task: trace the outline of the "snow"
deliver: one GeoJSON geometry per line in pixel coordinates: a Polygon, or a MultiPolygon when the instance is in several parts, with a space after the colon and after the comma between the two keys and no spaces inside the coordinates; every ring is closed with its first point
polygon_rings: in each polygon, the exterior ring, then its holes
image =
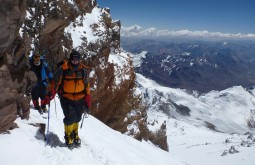
{"type": "Polygon", "coordinates": [[[115,85],[118,85],[125,80],[129,80],[130,78],[129,71],[127,65],[128,67],[128,59],[129,61],[128,53],[122,52],[121,52],[118,54],[111,52],[108,59],[108,62],[114,64],[114,69],[115,85]]]}
{"type": "MultiPolygon", "coordinates": [[[[248,139],[248,135],[235,133],[219,132],[211,130],[196,122],[194,118],[189,121],[184,118],[172,118],[161,112],[156,110],[148,110],[148,123],[154,123],[154,125],[149,124],[149,129],[154,131],[160,128],[161,123],[166,122],[167,130],[166,134],[169,148],[169,152],[163,151],[149,142],[144,141],[140,142],[126,135],[113,130],[92,116],[84,119],[83,127],[79,132],[82,143],[81,148],[70,150],[64,145],[64,136],[63,115],[58,98],[51,102],[50,114],[49,137],[49,145],[46,145],[44,138],[39,132],[39,128],[34,126],[37,123],[45,123],[47,127],[47,114],[40,115],[37,111],[31,108],[30,116],[30,120],[21,120],[19,117],[16,121],[19,128],[10,131],[10,134],[0,134],[0,146],[1,164],[16,165],[20,164],[33,165],[55,165],[60,164],[65,165],[74,164],[79,165],[83,164],[100,165],[142,165],[153,165],[157,164],[162,165],[201,165],[205,164],[209,165],[213,165],[217,164],[222,165],[253,165],[255,161],[255,140],[248,139]],[[232,146],[239,152],[231,154],[229,150],[232,146]],[[226,156],[222,156],[224,152],[226,156]],[[241,145],[243,143],[248,145],[241,145]]],[[[182,90],[178,89],[173,89],[160,86],[154,82],[137,74],[137,80],[149,89],[156,88],[165,92],[171,92],[176,99],[175,101],[184,104],[186,103],[194,106],[192,111],[201,110],[203,104],[198,102],[194,102],[194,100],[201,100],[210,107],[210,104],[230,106],[231,111],[228,111],[229,120],[232,116],[241,126],[242,122],[237,118],[243,114],[235,114],[235,110],[238,110],[239,102],[243,106],[250,106],[246,99],[254,101],[241,87],[236,87],[223,91],[213,91],[202,96],[194,96],[186,93],[182,90]],[[230,101],[222,104],[218,99],[227,95],[230,101]],[[230,104],[234,99],[237,104],[230,104]],[[241,99],[235,95],[239,92],[241,99]]],[[[137,130],[135,122],[128,128],[137,130]]],[[[221,115],[214,115],[219,121],[223,120],[221,115]]],[[[207,113],[202,113],[199,118],[206,118],[207,113]]],[[[223,124],[227,127],[233,121],[227,121],[223,124]]],[[[255,91],[253,89],[250,93],[254,95],[255,91]]],[[[234,129],[238,132],[239,126],[234,129]]],[[[211,112],[211,109],[206,110],[211,112]]],[[[137,113],[133,110],[132,113],[137,113]]]]}
{"type": "Polygon", "coordinates": [[[244,135],[232,134],[234,135],[212,131],[200,126],[194,126],[178,120],[174,119],[169,119],[163,114],[149,112],[149,119],[155,120],[155,116],[157,116],[157,119],[166,120],[167,122],[167,132],[169,149],[169,153],[178,159],[193,165],[201,165],[205,164],[210,165],[217,165],[215,164],[224,165],[244,165],[253,165],[255,160],[254,155],[255,157],[254,151],[255,147],[243,147],[239,144],[248,137],[244,135]],[[233,154],[228,153],[226,156],[221,156],[225,150],[228,150],[231,146],[235,146],[239,153],[233,154]],[[230,143],[225,143],[225,139],[230,139],[230,143]]]}
{"type": "Polygon", "coordinates": [[[142,63],[142,59],[146,57],[147,51],[142,51],[141,53],[137,54],[130,54],[132,58],[133,62],[133,66],[136,67],[140,67],[142,63]]]}
{"type": "MultiPolygon", "coordinates": [[[[140,142],[131,137],[113,130],[92,116],[84,119],[83,127],[79,132],[82,143],[81,148],[70,150],[64,146],[64,135],[63,114],[60,105],[59,100],[52,101],[50,117],[49,134],[49,145],[45,145],[44,137],[39,132],[37,127],[33,126],[37,123],[45,123],[47,127],[47,114],[41,115],[33,109],[30,110],[30,119],[26,120],[16,119],[19,128],[10,131],[10,134],[0,134],[0,153],[1,157],[0,162],[3,165],[16,165],[20,164],[33,165],[71,165],[81,165],[85,164],[90,165],[187,165],[254,165],[255,161],[255,140],[251,141],[244,133],[249,132],[255,133],[254,129],[248,129],[246,125],[246,118],[248,118],[250,110],[255,108],[255,89],[249,92],[239,86],[222,91],[215,91],[199,96],[195,93],[189,94],[185,90],[163,87],[139,74],[136,74],[136,82],[141,86],[135,90],[135,95],[144,94],[148,95],[147,102],[151,103],[155,97],[162,102],[167,103],[169,98],[178,105],[184,105],[191,109],[191,116],[187,117],[181,116],[170,107],[169,110],[175,118],[167,115],[157,110],[157,105],[152,105],[148,113],[148,123],[155,123],[148,125],[149,129],[155,131],[160,128],[162,123],[166,121],[167,133],[167,140],[169,148],[169,152],[163,151],[149,142],[144,141],[140,142]],[[214,124],[219,132],[210,130],[204,126],[204,120],[214,124]],[[227,151],[233,146],[240,152],[232,154],[227,151]],[[161,92],[162,96],[158,97],[157,92],[161,92]],[[243,141],[250,145],[241,145],[243,141]],[[227,155],[222,156],[223,152],[227,155]]],[[[86,44],[95,43],[106,37],[102,34],[105,30],[104,25],[100,23],[101,15],[105,11],[95,6],[92,12],[76,19],[77,20],[64,31],[72,36],[74,48],[81,46],[86,38],[86,44]],[[98,25],[95,32],[93,29],[94,24],[98,25]],[[76,28],[72,27],[75,22],[76,28]]],[[[247,38],[254,39],[254,34],[232,34],[214,33],[206,31],[192,31],[186,30],[178,31],[158,30],[154,28],[146,29],[136,25],[132,27],[121,27],[121,35],[130,36],[166,36],[198,36],[232,38],[247,38]]],[[[124,80],[129,79],[128,72],[124,69],[128,64],[129,57],[127,52],[121,52],[118,54],[111,52],[108,62],[114,64],[115,74],[115,84],[118,85],[124,80]]],[[[147,52],[143,52],[135,55],[130,54],[133,58],[134,66],[139,66],[143,57],[145,56],[147,52]]],[[[132,123],[127,128],[138,131],[136,123],[132,123]]],[[[129,115],[133,115],[137,112],[133,110],[129,115]]],[[[27,18],[32,17],[27,11],[27,18]]],[[[73,4],[73,0],[67,2],[73,4]]]]}
{"type": "Polygon", "coordinates": [[[80,46],[81,46],[84,41],[85,38],[87,42],[88,43],[95,43],[100,40],[103,40],[103,37],[107,37],[100,33],[106,30],[105,29],[102,20],[100,23],[100,21],[102,18],[101,13],[102,15],[102,12],[100,8],[96,7],[94,7],[91,13],[87,13],[85,16],[81,16],[77,17],[73,24],[72,22],[66,29],[65,27],[65,33],[70,33],[73,40],[73,47],[76,48],[80,46]],[[96,33],[92,26],[96,24],[98,27],[97,26],[97,31],[96,33]],[[75,27],[74,25],[75,23],[75,27]]]}
{"type": "Polygon", "coordinates": [[[175,158],[180,157],[185,161],[195,165],[201,165],[205,164],[210,165],[217,165],[215,164],[224,165],[250,165],[254,164],[255,160],[254,155],[255,157],[254,151],[255,147],[244,147],[240,146],[241,141],[246,140],[247,136],[235,134],[233,135],[211,131],[205,128],[197,127],[178,121],[173,120],[167,122],[168,128],[168,133],[169,144],[170,148],[169,153],[175,157],[175,158]],[[229,153],[225,156],[221,156],[225,150],[228,150],[231,146],[235,146],[239,153],[233,154],[229,154],[229,153]],[[225,139],[230,139],[230,143],[225,143],[225,139]],[[175,121],[178,123],[176,127],[173,127],[175,121]]]}
{"type": "MultiPolygon", "coordinates": [[[[247,123],[245,119],[250,115],[250,110],[255,108],[255,96],[240,86],[238,86],[221,91],[213,91],[198,97],[188,93],[184,90],[165,87],[159,85],[155,82],[146,78],[140,74],[136,74],[139,83],[143,87],[142,92],[150,96],[147,98],[153,99],[158,91],[163,95],[157,99],[161,99],[161,102],[166,102],[170,99],[178,105],[182,105],[188,107],[191,111],[191,117],[184,118],[191,123],[201,124],[205,121],[212,123],[216,126],[218,131],[230,133],[238,133],[243,134],[249,131],[255,133],[255,130],[252,130],[247,127],[247,123]]],[[[153,102],[153,100],[148,100],[149,104],[153,102]]],[[[182,116],[174,116],[178,118],[183,118],[182,116]]],[[[173,114],[176,112],[168,110],[173,114]]]]}
{"type": "Polygon", "coordinates": [[[20,164],[33,165],[55,165],[59,164],[64,165],[68,165],[72,164],[79,165],[85,164],[94,165],[142,165],[140,164],[153,165],[158,164],[163,165],[167,165],[170,163],[174,165],[184,165],[172,157],[169,153],[162,150],[145,141],[141,142],[134,139],[133,138],[113,130],[92,116],[84,119],[83,127],[79,132],[82,143],[81,148],[70,150],[64,145],[64,135],[63,114],[61,110],[60,104],[58,99],[56,99],[56,109],[52,102],[50,113],[49,140],[49,145],[46,144],[42,135],[38,131],[38,127],[33,126],[32,124],[41,123],[47,123],[47,114],[41,115],[33,109],[31,109],[30,120],[25,120],[17,119],[16,122],[19,126],[19,128],[10,131],[10,134],[2,134],[0,137],[0,146],[1,164],[6,165],[16,165],[20,164]]]}
{"type": "Polygon", "coordinates": [[[169,149],[169,153],[177,159],[192,165],[201,165],[205,164],[210,165],[253,165],[255,162],[255,140],[254,135],[251,141],[245,133],[250,132],[255,133],[255,129],[248,128],[246,123],[245,116],[249,116],[249,109],[254,109],[255,105],[255,94],[254,96],[255,89],[248,91],[239,86],[234,87],[221,91],[212,91],[199,97],[195,92],[189,95],[185,90],[169,88],[158,85],[155,81],[150,80],[137,73],[136,75],[140,90],[146,97],[147,103],[151,106],[147,112],[148,117],[146,121],[150,124],[148,128],[152,131],[158,130],[163,122],[166,122],[167,132],[166,132],[169,149]],[[179,105],[185,105],[191,109],[190,116],[186,117],[181,115],[174,111],[174,107],[169,106],[169,111],[172,116],[170,116],[160,111],[158,103],[155,98],[160,100],[163,103],[168,103],[169,98],[170,99],[179,105]],[[217,130],[220,131],[211,130],[205,127],[204,121],[207,121],[215,125],[217,130]],[[229,151],[232,146],[239,152],[237,153],[230,153],[229,151]],[[156,94],[160,92],[160,96],[156,94]],[[226,155],[222,156],[224,152],[226,155]]]}

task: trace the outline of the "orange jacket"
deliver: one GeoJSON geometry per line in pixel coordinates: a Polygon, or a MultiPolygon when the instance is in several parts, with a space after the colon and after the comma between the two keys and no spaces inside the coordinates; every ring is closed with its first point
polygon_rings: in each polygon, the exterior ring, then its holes
{"type": "Polygon", "coordinates": [[[57,91],[59,95],[62,95],[59,97],[64,97],[69,99],[72,100],[78,100],[82,98],[86,95],[90,95],[90,87],[89,78],[90,68],[82,64],[79,64],[77,71],[75,72],[72,67],[69,61],[65,61],[57,70],[55,74],[54,75],[54,79],[52,83],[52,89],[53,87],[55,91],[57,91]]]}

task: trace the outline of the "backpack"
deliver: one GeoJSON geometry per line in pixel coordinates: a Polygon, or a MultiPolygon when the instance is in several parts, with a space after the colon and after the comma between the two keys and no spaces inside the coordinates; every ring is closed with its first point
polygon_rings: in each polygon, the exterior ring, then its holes
{"type": "Polygon", "coordinates": [[[61,83],[59,87],[57,92],[59,96],[60,96],[66,93],[73,93],[73,91],[79,91],[74,93],[86,93],[86,87],[89,82],[89,71],[90,73],[89,67],[87,67],[81,64],[81,69],[77,72],[76,77],[74,77],[70,76],[73,71],[71,71],[67,60],[65,60],[58,63],[58,68],[61,67],[62,67],[62,71],[63,70],[61,83]],[[84,84],[84,90],[83,88],[79,88],[82,87],[78,84],[84,84]],[[82,82],[84,83],[81,83],[82,82]]]}

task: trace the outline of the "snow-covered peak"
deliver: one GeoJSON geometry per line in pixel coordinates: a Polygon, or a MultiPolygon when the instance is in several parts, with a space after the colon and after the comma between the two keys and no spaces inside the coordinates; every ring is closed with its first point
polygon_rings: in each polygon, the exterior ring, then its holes
{"type": "Polygon", "coordinates": [[[138,73],[137,75],[137,80],[146,100],[151,107],[150,110],[164,111],[166,113],[170,116],[187,121],[188,123],[198,125],[207,125],[204,123],[210,123],[214,125],[216,130],[221,132],[232,133],[236,133],[243,134],[247,132],[251,132],[255,133],[255,130],[250,128],[247,124],[247,120],[251,114],[250,115],[250,110],[255,109],[255,97],[252,91],[248,91],[241,86],[237,86],[227,89],[223,91],[212,91],[206,94],[199,96],[194,95],[189,93],[185,90],[178,89],[165,87],[159,85],[155,82],[146,78],[138,73]],[[190,108],[190,116],[182,116],[178,111],[178,106],[184,106],[190,108]],[[162,107],[163,103],[166,106],[163,110],[162,107]]]}
{"type": "Polygon", "coordinates": [[[105,27],[104,23],[102,20],[102,11],[100,8],[96,7],[94,7],[91,13],[87,13],[85,16],[81,16],[77,17],[75,21],[72,23],[66,28],[65,29],[65,33],[71,34],[71,36],[73,40],[73,47],[76,48],[82,45],[83,42],[87,43],[87,45],[90,43],[94,43],[98,42],[106,37],[103,32],[106,30],[105,27]],[[93,25],[97,24],[96,32],[93,25]]]}
{"type": "MultiPolygon", "coordinates": [[[[219,164],[244,165],[242,164],[252,165],[255,160],[254,154],[255,142],[255,136],[254,138],[255,129],[248,126],[247,121],[251,115],[251,109],[255,112],[255,89],[251,90],[247,90],[240,86],[236,86],[222,91],[212,91],[206,94],[200,96],[196,91],[191,92],[186,90],[170,88],[162,86],[151,80],[139,74],[136,74],[137,82],[149,109],[147,113],[148,117],[147,118],[148,128],[152,131],[158,130],[162,123],[166,125],[169,153],[180,158],[185,162],[191,165],[204,165],[202,164],[213,165],[219,164]]],[[[255,122],[255,114],[253,117],[253,122],[255,122]]]]}
{"type": "Polygon", "coordinates": [[[130,54],[133,60],[133,66],[136,67],[140,67],[142,63],[142,59],[145,58],[145,57],[147,53],[147,51],[142,51],[141,53],[137,54],[130,54]]]}

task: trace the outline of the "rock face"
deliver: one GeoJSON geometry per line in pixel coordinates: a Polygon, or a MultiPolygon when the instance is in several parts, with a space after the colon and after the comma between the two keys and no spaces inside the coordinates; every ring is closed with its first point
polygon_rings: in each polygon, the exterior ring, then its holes
{"type": "Polygon", "coordinates": [[[125,67],[119,67],[118,64],[109,61],[109,57],[110,53],[115,54],[117,57],[120,52],[120,21],[113,21],[109,15],[110,9],[98,8],[95,0],[77,0],[72,2],[48,0],[44,1],[20,0],[1,0],[0,15],[0,83],[1,87],[0,108],[0,132],[4,132],[15,127],[14,121],[18,115],[23,118],[28,119],[30,106],[30,90],[36,82],[36,77],[32,73],[28,72],[28,60],[30,51],[44,53],[46,59],[54,70],[57,63],[64,59],[68,58],[71,49],[76,48],[84,55],[84,63],[92,68],[93,73],[91,78],[92,96],[92,114],[107,125],[122,132],[127,132],[127,125],[131,123],[135,120],[139,121],[145,116],[144,112],[138,113],[136,117],[131,118],[127,118],[128,114],[135,109],[141,109],[140,97],[134,95],[135,87],[135,75],[131,60],[127,55],[124,59],[125,63],[125,67]],[[96,41],[89,41],[86,37],[88,29],[83,30],[84,36],[78,45],[74,42],[73,32],[76,28],[84,26],[86,18],[90,16],[91,13],[95,14],[100,13],[98,21],[92,24],[88,27],[94,35],[98,37],[96,41]],[[130,78],[123,80],[123,75],[130,78]],[[120,80],[116,84],[116,78],[120,80]],[[101,26],[105,30],[100,30],[101,26]]]}
{"type": "Polygon", "coordinates": [[[168,150],[166,143],[166,131],[164,127],[155,134],[149,131],[147,127],[147,119],[146,106],[142,99],[138,89],[135,85],[135,73],[130,56],[120,48],[120,21],[113,21],[110,16],[110,9],[106,8],[98,8],[96,0],[55,1],[55,0],[0,0],[0,88],[0,134],[18,126],[14,122],[17,117],[24,119],[28,119],[30,110],[30,93],[37,80],[35,74],[29,71],[28,60],[31,52],[39,53],[44,56],[46,60],[52,68],[54,73],[58,62],[68,58],[72,48],[81,52],[83,63],[91,68],[91,72],[92,114],[97,118],[112,128],[140,140],[144,139],[152,141],[163,149],[168,150]]]}
{"type": "Polygon", "coordinates": [[[31,73],[27,72],[27,66],[28,56],[25,45],[22,38],[19,37],[19,30],[25,18],[26,10],[26,1],[20,0],[1,0],[0,15],[0,92],[0,133],[16,127],[16,123],[13,123],[19,113],[21,118],[28,118],[30,106],[29,105],[29,97],[24,96],[26,90],[33,85],[34,76],[31,73]]]}

